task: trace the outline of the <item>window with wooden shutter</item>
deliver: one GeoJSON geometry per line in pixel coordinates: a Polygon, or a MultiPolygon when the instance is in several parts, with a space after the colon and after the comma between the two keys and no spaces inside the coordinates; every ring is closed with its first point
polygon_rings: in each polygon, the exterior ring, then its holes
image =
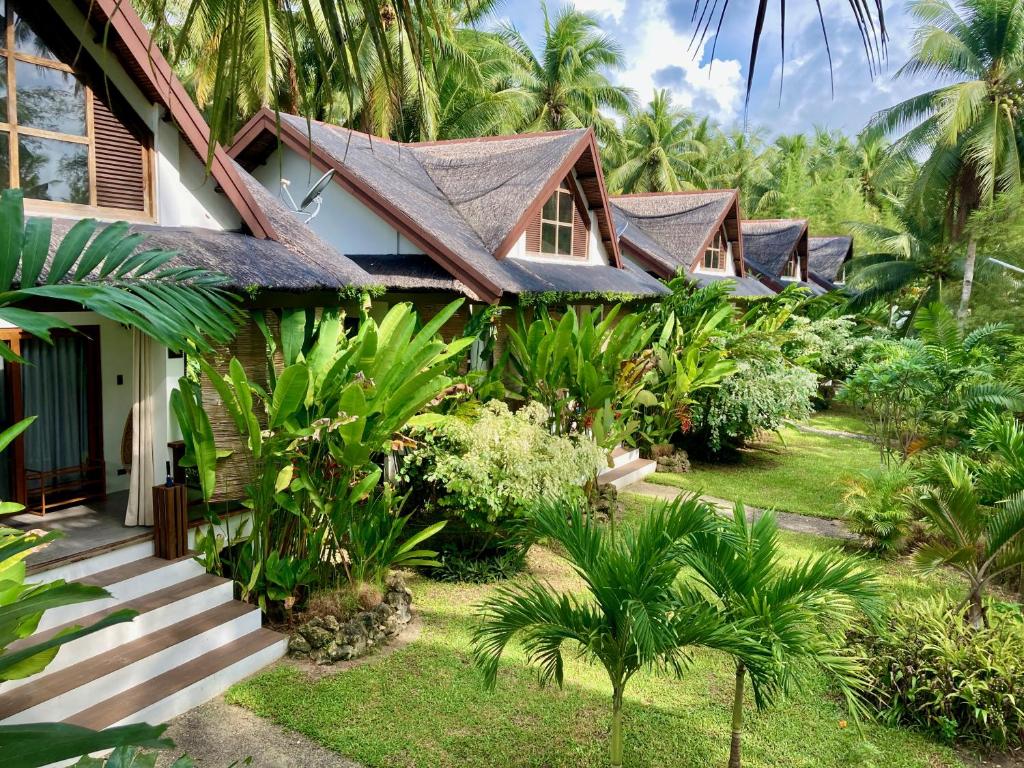
{"type": "Polygon", "coordinates": [[[79,212],[80,207],[101,208],[145,214],[150,213],[148,133],[140,120],[125,107],[111,109],[109,101],[120,105],[124,100],[104,81],[104,99],[90,84],[98,79],[94,71],[91,78],[64,60],[75,60],[81,48],[72,39],[63,39],[54,26],[40,25],[39,31],[15,10],[23,5],[9,1],[0,3],[0,188],[20,187],[28,200],[59,205],[79,212]]]}
{"type": "Polygon", "coordinates": [[[580,205],[577,199],[579,192],[573,188],[575,183],[571,177],[567,177],[545,202],[541,209],[528,223],[526,229],[526,250],[528,254],[561,257],[586,258],[589,238],[589,220],[585,218],[580,209],[586,207],[580,205]]]}

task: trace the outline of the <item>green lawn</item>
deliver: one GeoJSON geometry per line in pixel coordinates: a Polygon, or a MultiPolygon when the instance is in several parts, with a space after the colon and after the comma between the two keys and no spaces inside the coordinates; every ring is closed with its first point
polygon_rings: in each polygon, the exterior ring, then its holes
{"type": "Polygon", "coordinates": [[[737,460],[711,463],[693,461],[691,472],[683,474],[659,473],[650,477],[651,481],[707,494],[731,501],[739,501],[753,506],[826,518],[840,517],[844,479],[862,470],[878,466],[878,455],[874,445],[865,441],[803,432],[791,427],[781,429],[782,439],[773,434],[741,450],[737,460]]]}
{"type": "MultiPolygon", "coordinates": [[[[370,767],[433,768],[580,768],[605,765],[610,690],[602,670],[567,657],[565,690],[541,686],[517,645],[509,649],[495,691],[485,691],[470,656],[470,638],[474,623],[472,606],[495,587],[435,583],[416,577],[410,582],[424,626],[420,637],[406,647],[344,672],[311,677],[297,666],[283,663],[230,690],[227,698],[370,767]]],[[[732,675],[728,659],[707,652],[697,654],[692,668],[681,681],[645,671],[631,681],[626,698],[626,764],[638,768],[702,768],[726,764],[732,675]]],[[[856,729],[839,725],[847,715],[823,680],[815,677],[800,696],[769,712],[750,714],[744,764],[750,768],[842,768],[865,764],[853,758],[862,745],[856,729]]],[[[865,733],[887,768],[961,768],[962,763],[948,750],[915,733],[869,724],[865,733]]],[[[888,563],[884,568],[888,594],[925,595],[947,582],[915,576],[902,566],[888,563]]],[[[579,588],[564,563],[542,547],[534,548],[529,561],[534,575],[563,589],[579,588]]],[[[826,545],[820,538],[784,534],[789,552],[795,557],[826,545]]],[[[642,514],[643,506],[632,504],[630,514],[642,514]]]]}
{"type": "Polygon", "coordinates": [[[872,433],[864,412],[860,409],[840,403],[833,403],[828,410],[815,413],[810,420],[810,425],[819,428],[868,435],[872,433]]]}

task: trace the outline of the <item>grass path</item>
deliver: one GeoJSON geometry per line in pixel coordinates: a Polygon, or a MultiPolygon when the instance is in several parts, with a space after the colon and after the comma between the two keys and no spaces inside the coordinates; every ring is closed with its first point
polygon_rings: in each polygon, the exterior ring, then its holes
{"type": "MultiPolygon", "coordinates": [[[[860,440],[803,432],[791,427],[780,429],[781,438],[773,434],[742,449],[735,460],[711,463],[694,461],[690,473],[659,473],[650,477],[649,481],[692,491],[699,491],[718,498],[781,511],[826,518],[840,517],[844,479],[860,471],[878,466],[878,452],[873,444],[860,440]]],[[[819,419],[815,418],[810,423],[821,427],[819,419]]]]}
{"type": "MultiPolygon", "coordinates": [[[[602,670],[568,655],[565,690],[541,686],[517,645],[509,649],[495,691],[485,691],[470,655],[474,605],[495,587],[436,583],[415,576],[410,582],[424,627],[419,639],[404,648],[347,671],[310,677],[303,668],[285,662],[230,690],[227,698],[371,768],[581,768],[604,765],[611,691],[602,670]]],[[[645,671],[629,685],[625,702],[626,764],[635,768],[704,768],[726,764],[732,671],[727,658],[700,651],[682,681],[645,671]]],[[[861,764],[854,757],[862,745],[855,728],[840,726],[846,716],[823,679],[814,678],[798,698],[765,714],[750,712],[745,761],[747,768],[845,768],[861,764]]],[[[951,751],[912,732],[872,725],[865,732],[888,768],[963,768],[951,751]]],[[[888,595],[909,597],[924,596],[949,583],[938,577],[923,579],[899,563],[883,565],[888,595]]],[[[560,589],[577,590],[580,584],[564,562],[543,547],[533,547],[529,562],[532,574],[560,589]]],[[[782,534],[789,555],[797,557],[831,544],[816,537],[782,534]]],[[[631,505],[631,514],[644,514],[643,506],[631,505]]]]}

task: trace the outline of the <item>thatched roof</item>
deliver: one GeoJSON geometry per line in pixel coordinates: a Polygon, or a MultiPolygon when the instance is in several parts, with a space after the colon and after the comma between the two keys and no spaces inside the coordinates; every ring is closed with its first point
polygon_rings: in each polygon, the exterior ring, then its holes
{"type": "Polygon", "coordinates": [[[661,282],[641,271],[604,265],[591,265],[585,266],[541,260],[509,258],[502,262],[515,272],[519,287],[514,293],[542,293],[546,292],[569,293],[624,294],[639,297],[665,295],[670,292],[661,282]]]}
{"type": "Polygon", "coordinates": [[[550,179],[553,171],[563,163],[585,134],[583,130],[484,139],[479,141],[452,141],[406,145],[446,199],[478,235],[489,253],[497,253],[522,214],[536,199],[550,179]]]}
{"type": "Polygon", "coordinates": [[[455,292],[467,295],[467,288],[428,257],[422,254],[353,254],[348,257],[386,288],[392,289],[417,291],[421,290],[455,292]]]}
{"type": "MultiPolygon", "coordinates": [[[[241,233],[200,228],[166,227],[154,225],[132,225],[131,231],[146,235],[139,250],[158,249],[174,251],[178,254],[168,262],[168,266],[199,268],[222,274],[228,278],[227,288],[237,291],[246,291],[253,288],[289,292],[334,291],[353,284],[350,269],[340,270],[330,263],[320,262],[294,253],[281,243],[255,238],[241,233]]],[[[58,245],[77,220],[56,217],[53,221],[50,249],[51,258],[58,245]]],[[[376,284],[371,276],[356,267],[364,285],[376,284]]]]}
{"type": "Polygon", "coordinates": [[[702,273],[692,273],[688,275],[701,286],[706,286],[716,282],[729,281],[733,283],[730,293],[734,296],[742,298],[775,295],[775,291],[767,285],[751,277],[743,277],[702,273]]]}
{"type": "MultiPolygon", "coordinates": [[[[409,144],[402,144],[324,123],[282,113],[279,133],[271,115],[260,113],[241,131],[231,152],[244,167],[254,167],[282,142],[296,151],[312,154],[319,164],[336,170],[335,180],[378,215],[419,246],[473,297],[495,300],[504,292],[517,293],[536,290],[536,276],[513,263],[508,251],[525,228],[528,217],[540,208],[548,194],[575,167],[612,262],[618,258],[617,242],[600,182],[595,193],[594,179],[601,179],[592,132],[586,129],[524,135],[409,144]]],[[[609,281],[593,272],[602,265],[582,263],[567,266],[578,274],[572,290],[591,291],[609,281]]],[[[373,254],[382,260],[389,255],[373,254]]]]}
{"type": "Polygon", "coordinates": [[[713,190],[699,192],[629,195],[610,198],[620,241],[643,260],[645,264],[667,278],[682,270],[689,271],[732,211],[738,218],[737,195],[736,190],[713,190]]]}
{"type": "Polygon", "coordinates": [[[853,238],[849,236],[818,236],[809,238],[808,247],[808,255],[809,270],[813,275],[829,284],[833,283],[839,275],[844,263],[853,258],[853,238]]]}
{"type": "Polygon", "coordinates": [[[786,264],[795,248],[799,251],[802,261],[802,269],[806,272],[807,249],[807,220],[777,219],[775,220],[743,220],[742,227],[744,250],[744,257],[748,265],[764,276],[771,278],[778,278],[782,276],[786,264]]]}

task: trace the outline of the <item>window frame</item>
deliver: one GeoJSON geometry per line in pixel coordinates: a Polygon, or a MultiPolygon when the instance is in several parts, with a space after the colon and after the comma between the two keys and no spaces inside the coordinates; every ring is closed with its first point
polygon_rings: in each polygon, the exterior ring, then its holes
{"type": "Polygon", "coordinates": [[[149,222],[154,221],[153,164],[152,141],[140,138],[144,204],[143,210],[98,205],[96,130],[94,115],[94,90],[73,66],[67,64],[54,53],[54,58],[42,57],[16,50],[15,39],[16,26],[14,19],[28,26],[44,45],[46,44],[29,21],[19,13],[14,3],[9,0],[3,4],[6,11],[0,25],[0,55],[4,60],[3,66],[6,77],[7,114],[0,110],[0,142],[8,141],[9,176],[6,188],[22,188],[20,173],[20,136],[60,141],[87,147],[88,191],[88,202],[57,201],[25,197],[26,210],[56,211],[82,215],[94,215],[99,211],[120,219],[149,222]],[[17,120],[18,96],[16,69],[18,62],[42,67],[71,76],[81,85],[84,101],[85,135],[77,135],[20,125],[17,120]]]}
{"type": "Polygon", "coordinates": [[[576,256],[573,243],[575,231],[576,204],[572,190],[564,180],[552,193],[542,206],[540,212],[540,236],[538,246],[538,253],[544,256],[559,258],[572,258],[576,256]],[[567,229],[569,233],[569,253],[558,252],[558,237],[561,229],[567,229]],[[554,227],[554,251],[544,251],[545,242],[544,233],[546,227],[554,227]],[[556,199],[555,219],[545,218],[544,210],[552,199],[556,199]],[[560,219],[563,204],[568,205],[570,212],[569,221],[564,221],[560,219]]]}
{"type": "Polygon", "coordinates": [[[724,229],[724,227],[720,227],[711,241],[705,249],[701,259],[701,269],[709,272],[724,273],[728,271],[728,264],[729,242],[727,234],[724,229]],[[709,257],[718,262],[716,266],[709,264],[709,257]]]}
{"type": "Polygon", "coordinates": [[[784,268],[782,276],[786,279],[798,281],[802,279],[799,256],[796,250],[791,252],[784,268]]]}

